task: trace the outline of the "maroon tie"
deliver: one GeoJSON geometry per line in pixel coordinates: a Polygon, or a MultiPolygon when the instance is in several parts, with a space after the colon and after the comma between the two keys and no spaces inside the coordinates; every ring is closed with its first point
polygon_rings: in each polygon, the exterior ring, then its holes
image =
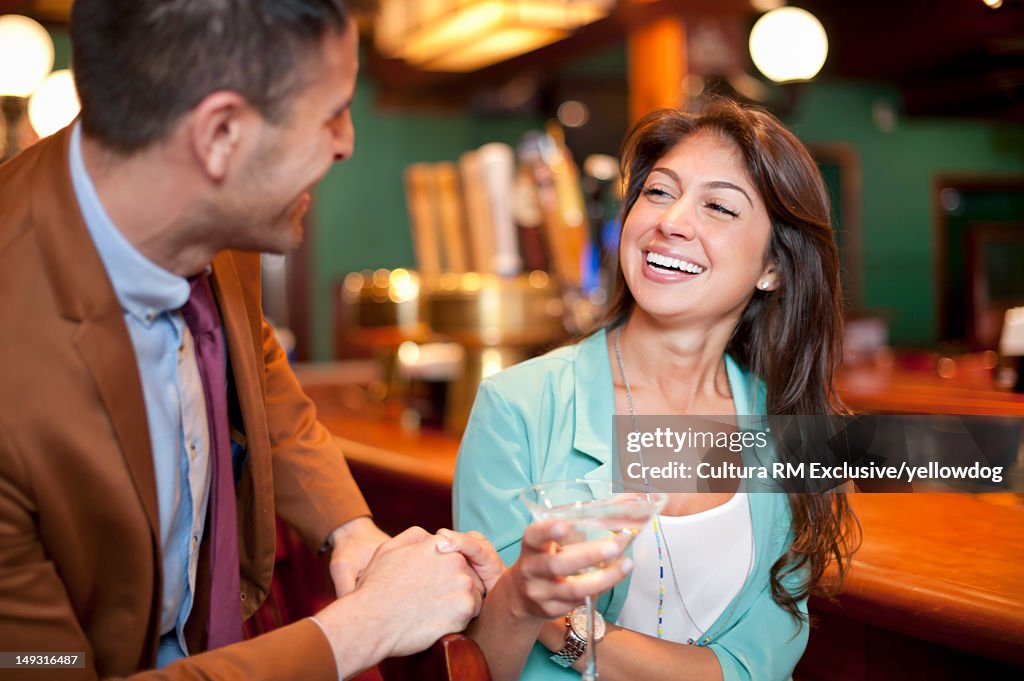
{"type": "Polygon", "coordinates": [[[192,278],[190,297],[181,311],[194,340],[195,353],[205,397],[210,440],[211,480],[209,503],[209,524],[206,531],[210,533],[211,559],[210,609],[208,631],[208,648],[212,649],[240,641],[242,637],[242,627],[236,506],[228,414],[225,346],[221,322],[208,278],[205,273],[192,278]]]}

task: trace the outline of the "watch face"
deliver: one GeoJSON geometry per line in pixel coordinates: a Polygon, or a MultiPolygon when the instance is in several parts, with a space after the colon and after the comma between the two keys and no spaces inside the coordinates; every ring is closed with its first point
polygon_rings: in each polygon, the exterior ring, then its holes
{"type": "MultiPolygon", "coordinates": [[[[570,620],[571,626],[575,634],[581,639],[587,641],[587,614],[585,606],[578,606],[572,611],[570,620]]],[[[605,623],[603,618],[599,612],[595,612],[595,626],[594,628],[595,640],[601,641],[605,633],[605,623]]]]}

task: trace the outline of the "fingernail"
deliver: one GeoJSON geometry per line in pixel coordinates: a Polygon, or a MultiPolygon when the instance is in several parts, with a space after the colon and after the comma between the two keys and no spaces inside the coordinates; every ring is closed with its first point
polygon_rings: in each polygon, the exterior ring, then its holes
{"type": "Polygon", "coordinates": [[[623,574],[628,574],[633,568],[633,562],[631,558],[626,558],[622,560],[621,567],[623,574]]]}
{"type": "Polygon", "coordinates": [[[551,529],[550,534],[552,538],[562,538],[568,534],[569,528],[567,524],[563,523],[556,523],[551,529]]]}
{"type": "Polygon", "coordinates": [[[615,558],[620,552],[620,548],[614,543],[606,543],[602,549],[602,556],[607,559],[615,558]]]}
{"type": "Polygon", "coordinates": [[[437,552],[441,553],[445,553],[450,552],[454,550],[454,546],[451,542],[445,541],[440,541],[435,546],[437,552]]]}

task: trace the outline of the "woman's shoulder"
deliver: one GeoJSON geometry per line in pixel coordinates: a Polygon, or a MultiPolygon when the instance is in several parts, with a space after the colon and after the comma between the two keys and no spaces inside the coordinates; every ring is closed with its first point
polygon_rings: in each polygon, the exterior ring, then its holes
{"type": "Polygon", "coordinates": [[[574,388],[578,371],[586,370],[584,365],[589,361],[594,361],[598,351],[603,349],[604,331],[600,331],[574,343],[558,347],[542,355],[523,361],[486,378],[482,382],[482,387],[496,390],[503,395],[535,395],[538,387],[545,386],[568,389],[574,388]]]}

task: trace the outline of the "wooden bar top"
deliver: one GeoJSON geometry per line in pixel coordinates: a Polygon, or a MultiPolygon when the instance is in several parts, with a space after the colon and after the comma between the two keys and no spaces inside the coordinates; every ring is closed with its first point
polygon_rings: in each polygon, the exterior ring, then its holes
{"type": "MultiPolygon", "coordinates": [[[[1010,493],[979,495],[926,493],[853,494],[850,501],[862,527],[863,540],[837,602],[816,599],[815,607],[938,644],[1013,664],[1024,665],[1024,498],[1010,493]]],[[[450,491],[459,440],[436,430],[403,430],[394,420],[366,415],[368,408],[359,388],[300,369],[297,374],[319,411],[320,420],[336,435],[352,467],[397,479],[421,481],[450,491]]],[[[1024,397],[1005,395],[1005,413],[1024,414],[1024,397]]],[[[982,400],[974,404],[980,409],[988,405],[982,400]]]]}
{"type": "Polygon", "coordinates": [[[837,602],[816,601],[816,606],[888,629],[986,657],[1024,666],[1024,500],[1010,493],[981,495],[926,493],[852,494],[849,499],[862,528],[863,539],[837,602]]]}
{"type": "Polygon", "coordinates": [[[339,441],[348,460],[368,467],[413,476],[451,488],[459,440],[438,430],[403,428],[393,409],[389,410],[369,398],[364,386],[375,378],[376,370],[372,362],[360,362],[337,365],[315,366],[297,366],[295,372],[305,392],[316,404],[319,419],[339,441]]]}
{"type": "Polygon", "coordinates": [[[847,406],[854,410],[898,414],[936,414],[961,415],[1024,416],[1024,395],[994,387],[992,373],[963,361],[964,366],[956,369],[949,378],[944,378],[933,370],[909,369],[895,365],[885,366],[845,367],[838,372],[835,383],[836,391],[847,406]]]}

